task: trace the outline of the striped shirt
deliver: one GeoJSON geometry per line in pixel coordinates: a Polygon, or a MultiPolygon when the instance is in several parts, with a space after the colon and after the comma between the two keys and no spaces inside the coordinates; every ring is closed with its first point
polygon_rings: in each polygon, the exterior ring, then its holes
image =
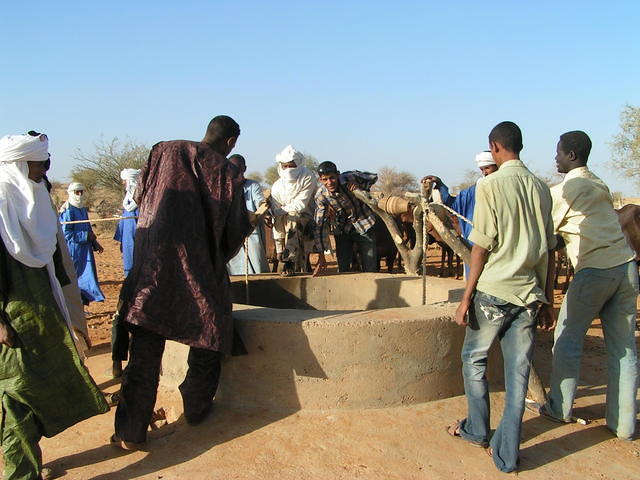
{"type": "Polygon", "coordinates": [[[355,197],[347,188],[347,184],[354,183],[359,189],[368,191],[377,180],[377,174],[357,171],[350,171],[340,174],[337,192],[330,193],[324,185],[320,185],[315,195],[316,209],[315,217],[314,238],[316,245],[322,253],[329,248],[323,236],[323,229],[328,225],[334,235],[347,234],[354,231],[360,234],[365,234],[375,223],[375,217],[373,212],[370,208],[355,197]]]}

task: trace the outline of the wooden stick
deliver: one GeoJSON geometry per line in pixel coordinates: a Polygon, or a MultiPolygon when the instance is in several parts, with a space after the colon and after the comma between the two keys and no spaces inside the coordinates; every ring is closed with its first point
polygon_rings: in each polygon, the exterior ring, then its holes
{"type": "Polygon", "coordinates": [[[124,217],[120,216],[118,217],[100,218],[94,219],[82,220],[70,221],[60,222],[61,225],[70,224],[90,223],[99,222],[113,221],[116,220],[136,219],[139,217],[137,216],[124,217]]]}

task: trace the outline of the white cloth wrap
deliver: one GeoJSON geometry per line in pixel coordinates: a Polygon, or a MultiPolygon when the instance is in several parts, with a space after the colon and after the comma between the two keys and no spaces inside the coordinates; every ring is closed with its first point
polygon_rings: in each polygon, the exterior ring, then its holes
{"type": "Polygon", "coordinates": [[[85,204],[85,196],[84,194],[85,188],[83,184],[78,182],[71,182],[67,189],[68,195],[68,199],[66,203],[61,210],[61,212],[65,211],[68,207],[68,203],[78,208],[84,208],[85,204]],[[75,194],[76,191],[83,191],[82,195],[75,194]]]}
{"type": "MultiPolygon", "coordinates": [[[[295,174],[291,180],[282,176],[273,185],[271,191],[271,211],[274,216],[287,215],[298,216],[305,212],[311,215],[313,212],[312,202],[317,188],[317,180],[314,174],[307,168],[303,166],[296,167],[295,169],[283,169],[279,166],[279,172],[283,170],[294,170],[295,174]]],[[[274,238],[278,235],[274,230],[274,238]]]]}
{"type": "Polygon", "coordinates": [[[478,168],[479,168],[491,165],[496,165],[496,164],[492,156],[491,152],[488,152],[484,151],[479,153],[475,156],[475,161],[477,164],[478,168]]]}
{"type": "Polygon", "coordinates": [[[125,182],[126,193],[122,204],[124,209],[130,212],[134,211],[137,207],[137,204],[134,199],[134,196],[137,185],[137,180],[140,173],[140,169],[123,169],[119,177],[125,182]]]}
{"type": "Polygon", "coordinates": [[[28,178],[28,161],[46,161],[48,157],[46,137],[33,137],[26,135],[0,138],[0,235],[8,252],[14,259],[28,267],[35,268],[46,267],[53,294],[73,338],[77,342],[77,337],[73,329],[60,284],[55,275],[53,256],[57,243],[58,219],[44,182],[36,183],[28,178]],[[11,140],[12,137],[23,137],[17,140],[11,140]]]}

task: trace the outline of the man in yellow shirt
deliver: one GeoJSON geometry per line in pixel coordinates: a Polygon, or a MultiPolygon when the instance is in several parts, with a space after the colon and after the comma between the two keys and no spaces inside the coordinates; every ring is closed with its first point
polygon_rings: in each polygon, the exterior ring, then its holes
{"type": "Polygon", "coordinates": [[[607,186],[586,167],[592,144],[587,134],[581,131],[572,131],[562,135],[557,145],[556,163],[558,172],[566,174],[563,182],[552,188],[554,226],[567,248],[567,254],[575,270],[575,275],[562,304],[554,337],[552,377],[548,403],[539,410],[542,416],[562,422],[570,422],[580,367],[583,339],[593,319],[599,316],[602,323],[606,348],[608,373],[606,419],[608,427],[621,439],[631,440],[634,434],[636,421],[637,357],[635,334],[636,304],[638,292],[638,271],[633,252],[626,243],[613,207],[611,195],[607,186]]]}
{"type": "Polygon", "coordinates": [[[519,128],[514,122],[501,122],[489,134],[490,151],[499,171],[486,177],[477,187],[473,229],[468,239],[473,242],[469,275],[462,301],[456,312],[455,321],[466,329],[462,354],[464,383],[468,406],[467,418],[448,426],[448,433],[455,437],[461,437],[474,446],[487,447],[498,469],[506,473],[517,470],[521,427],[537,321],[546,328],[554,321],[548,300],[552,294],[553,261],[549,251],[556,246],[551,214],[552,202],[549,188],[526,168],[518,157],[522,147],[522,136],[519,128]],[[488,351],[496,337],[500,339],[505,369],[505,405],[502,419],[489,444],[489,398],[486,371],[488,351]]]}

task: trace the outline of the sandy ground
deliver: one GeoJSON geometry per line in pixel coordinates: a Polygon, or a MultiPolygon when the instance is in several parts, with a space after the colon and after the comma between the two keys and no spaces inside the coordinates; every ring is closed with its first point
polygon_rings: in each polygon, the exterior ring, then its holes
{"type": "MultiPolygon", "coordinates": [[[[62,478],[114,480],[125,479],[353,479],[490,479],[502,477],[485,451],[449,437],[444,430],[446,423],[464,417],[466,406],[464,396],[408,407],[373,410],[274,412],[259,410],[215,409],[202,425],[195,427],[186,426],[180,417],[180,400],[175,394],[160,390],[157,405],[166,408],[170,424],[151,432],[146,450],[132,453],[123,452],[107,444],[112,431],[114,411],[85,421],[52,438],[41,441],[45,464],[53,468],[62,478]]],[[[640,441],[626,442],[614,438],[604,425],[606,366],[601,326],[596,321],[586,337],[583,373],[575,415],[593,420],[588,426],[555,424],[527,413],[524,419],[520,477],[533,479],[640,479],[640,441]]],[[[108,376],[110,323],[122,281],[122,270],[118,247],[107,230],[98,236],[106,251],[97,257],[102,288],[108,300],[88,307],[88,320],[93,346],[86,363],[100,388],[107,392],[116,391],[119,384],[108,376]]],[[[552,335],[543,333],[537,338],[536,365],[544,381],[548,380],[552,335]]],[[[498,386],[491,396],[494,428],[502,409],[504,395],[498,386]]],[[[432,251],[431,266],[434,270],[437,251],[432,251]]]]}

